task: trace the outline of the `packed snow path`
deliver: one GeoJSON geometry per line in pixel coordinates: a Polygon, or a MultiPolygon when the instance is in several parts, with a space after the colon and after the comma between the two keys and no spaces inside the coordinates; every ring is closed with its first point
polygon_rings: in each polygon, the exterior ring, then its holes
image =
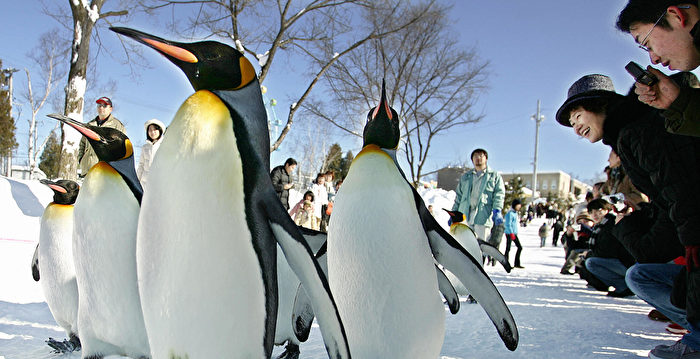
{"type": "MultiPolygon", "coordinates": [[[[564,261],[562,247],[547,247],[539,248],[538,228],[545,219],[535,219],[528,227],[520,227],[519,237],[524,247],[521,259],[524,269],[515,269],[508,275],[500,265],[485,268],[513,313],[520,333],[520,344],[515,352],[508,351],[499,338],[495,329],[479,305],[463,302],[459,313],[452,316],[446,308],[446,333],[441,355],[441,359],[464,358],[631,358],[646,357],[649,350],[659,344],[670,344],[680,338],[665,331],[666,323],[650,321],[646,316],[651,307],[636,297],[612,298],[587,286],[579,277],[558,274],[564,261]]],[[[31,276],[30,263],[38,238],[40,212],[36,206],[46,206],[51,200],[51,191],[36,181],[14,181],[0,176],[0,359],[46,359],[50,358],[73,359],[81,358],[79,353],[57,355],[43,342],[50,337],[63,340],[64,334],[51,316],[38,283],[34,282],[31,276]]],[[[319,359],[327,357],[318,327],[313,327],[309,341],[301,345],[301,358],[319,359]]],[[[445,191],[438,190],[422,190],[422,194],[428,204],[434,204],[436,212],[452,204],[445,191]]],[[[283,351],[279,346],[272,355],[277,355],[283,351]]],[[[505,250],[505,240],[501,245],[501,251],[505,250]]]]}

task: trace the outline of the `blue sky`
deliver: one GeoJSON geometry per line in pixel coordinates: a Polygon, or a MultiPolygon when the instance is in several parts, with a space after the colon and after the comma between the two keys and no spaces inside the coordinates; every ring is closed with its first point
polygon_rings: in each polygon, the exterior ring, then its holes
{"type": "MultiPolygon", "coordinates": [[[[436,139],[425,171],[430,171],[452,163],[468,161],[469,153],[478,146],[489,151],[489,166],[504,173],[531,172],[534,151],[535,123],[529,118],[535,113],[537,100],[541,100],[541,113],[545,118],[540,127],[538,172],[561,170],[585,180],[600,174],[606,164],[609,149],[601,143],[591,144],[577,137],[571,129],[558,125],[554,119],[555,111],[565,99],[568,87],[581,76],[592,73],[610,75],[618,91],[625,94],[634,81],[623,68],[631,59],[646,67],[649,63],[648,55],[635,45],[630,36],[617,31],[613,25],[626,0],[593,0],[589,1],[551,0],[522,1],[518,0],[488,1],[463,0],[454,2],[450,25],[454,36],[464,48],[474,47],[481,58],[490,61],[489,90],[478,100],[477,109],[485,114],[483,122],[458,128],[436,139]]],[[[186,79],[176,68],[154,52],[145,53],[148,68],[137,68],[139,79],[130,78],[128,66],[115,62],[105,55],[99,60],[100,80],[112,80],[117,84],[112,93],[87,93],[85,119],[95,116],[94,100],[103,95],[111,97],[114,103],[114,113],[126,125],[128,134],[138,146],[144,142],[143,122],[155,116],[168,124],[180,104],[193,91],[186,79]]],[[[3,5],[6,15],[0,25],[0,54],[4,67],[23,69],[30,66],[26,54],[36,46],[39,36],[51,28],[60,28],[56,21],[40,13],[38,1],[12,1],[3,5]]],[[[270,90],[268,94],[278,100],[277,113],[282,120],[286,118],[286,108],[303,89],[294,87],[291,78],[273,75],[265,82],[270,90]]],[[[179,38],[157,22],[136,19],[115,25],[132,27],[174,40],[179,38]]],[[[27,121],[29,109],[26,105],[18,122],[19,146],[26,146],[27,121]]],[[[301,156],[292,152],[291,142],[287,139],[280,151],[272,154],[272,167],[289,156],[301,156]]],[[[26,76],[23,71],[17,73],[15,78],[16,100],[22,102],[19,92],[26,88],[26,76]]],[[[358,141],[339,138],[344,150],[360,151],[358,141]]],[[[108,32],[103,32],[102,38],[106,45],[118,47],[120,43],[108,32]]],[[[278,71],[288,71],[290,63],[278,58],[278,71]]],[[[112,11],[117,2],[107,1],[105,9],[112,11]]],[[[45,120],[45,132],[54,124],[45,120]]],[[[50,112],[48,107],[41,114],[50,112]]]]}

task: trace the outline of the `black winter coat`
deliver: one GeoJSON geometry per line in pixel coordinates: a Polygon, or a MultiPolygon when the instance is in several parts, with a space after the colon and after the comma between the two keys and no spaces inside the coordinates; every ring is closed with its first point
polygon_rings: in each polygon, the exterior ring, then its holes
{"type": "Polygon", "coordinates": [[[601,222],[593,227],[593,233],[589,243],[593,252],[590,254],[594,257],[607,258],[612,258],[620,260],[627,268],[631,266],[635,263],[635,259],[632,256],[618,240],[613,233],[613,230],[615,226],[615,216],[611,214],[607,214],[601,221],[601,222]]]}
{"type": "Polygon", "coordinates": [[[291,176],[286,172],[284,164],[276,167],[272,170],[270,174],[273,186],[285,209],[289,210],[290,207],[288,202],[289,194],[289,190],[284,188],[284,186],[292,182],[291,176]]]}
{"type": "Polygon", "coordinates": [[[675,226],[669,218],[666,210],[662,210],[650,203],[641,203],[640,209],[627,216],[614,227],[613,232],[615,236],[639,263],[666,263],[684,254],[684,249],[679,240],[675,226]]]}
{"type": "Polygon", "coordinates": [[[620,157],[624,169],[632,182],[641,192],[646,194],[659,209],[666,210],[670,219],[677,231],[680,242],[685,245],[700,245],[700,192],[698,188],[700,181],[700,138],[669,134],[664,127],[663,120],[658,111],[637,101],[636,96],[624,98],[617,103],[610,104],[604,125],[604,143],[611,145],[620,157]]]}

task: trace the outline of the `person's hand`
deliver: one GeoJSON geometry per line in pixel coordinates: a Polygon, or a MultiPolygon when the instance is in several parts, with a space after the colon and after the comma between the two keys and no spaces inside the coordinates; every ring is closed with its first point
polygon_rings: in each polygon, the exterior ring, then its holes
{"type": "Polygon", "coordinates": [[[685,252],[686,268],[689,273],[692,269],[700,268],[700,245],[685,245],[685,252]]]}
{"type": "Polygon", "coordinates": [[[496,226],[503,224],[504,220],[500,210],[496,209],[493,210],[492,219],[493,221],[496,226]]]}
{"type": "Polygon", "coordinates": [[[634,208],[630,206],[625,207],[622,211],[616,213],[615,224],[618,224],[623,218],[627,216],[634,211],[634,208]]]}
{"type": "Polygon", "coordinates": [[[649,66],[648,65],[647,70],[656,76],[660,80],[652,86],[648,86],[638,82],[635,83],[635,93],[638,95],[639,101],[658,109],[668,109],[671,104],[678,96],[680,92],[680,88],[672,79],[653,67],[649,66]]]}
{"type": "Polygon", "coordinates": [[[293,183],[289,183],[289,184],[284,185],[284,189],[289,190],[287,189],[291,189],[294,185],[293,183]]]}

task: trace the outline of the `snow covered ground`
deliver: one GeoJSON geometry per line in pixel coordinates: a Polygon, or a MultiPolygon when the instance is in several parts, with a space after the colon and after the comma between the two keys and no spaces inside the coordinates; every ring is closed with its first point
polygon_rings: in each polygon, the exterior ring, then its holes
{"type": "MultiPolygon", "coordinates": [[[[670,344],[680,337],[665,332],[665,324],[649,320],[646,315],[651,308],[637,297],[623,298],[611,298],[586,286],[577,276],[565,276],[559,274],[563,259],[563,248],[539,248],[538,228],[544,218],[520,229],[520,237],[524,247],[522,258],[523,269],[516,269],[508,275],[501,267],[487,267],[487,271],[509,306],[517,323],[520,335],[520,344],[515,352],[508,351],[499,338],[496,331],[479,305],[463,303],[459,313],[452,315],[446,310],[446,333],[441,358],[628,358],[645,357],[650,349],[659,344],[670,344]]],[[[63,338],[63,332],[54,321],[45,302],[40,286],[31,278],[30,263],[38,238],[39,220],[44,206],[51,201],[52,192],[37,182],[11,180],[0,176],[0,359],[17,359],[80,358],[78,353],[62,355],[53,354],[43,341],[49,337],[63,338]]],[[[441,223],[445,223],[441,208],[451,206],[454,192],[430,189],[420,189],[427,204],[433,204],[441,223]]],[[[301,346],[302,358],[327,358],[318,327],[314,328],[308,341],[301,346]]],[[[273,354],[279,354],[283,349],[277,348],[273,354]]]]}

